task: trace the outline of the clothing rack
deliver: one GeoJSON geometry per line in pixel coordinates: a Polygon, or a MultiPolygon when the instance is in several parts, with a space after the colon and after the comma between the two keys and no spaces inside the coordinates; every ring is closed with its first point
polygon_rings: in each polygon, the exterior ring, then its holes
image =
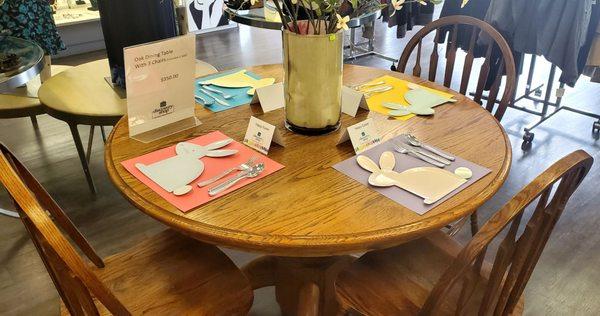
{"type": "Polygon", "coordinates": [[[397,58],[390,57],[376,51],[374,45],[374,40],[375,24],[377,16],[378,15],[374,14],[367,17],[356,20],[351,20],[349,24],[350,32],[350,43],[343,48],[349,52],[344,57],[344,61],[355,60],[363,57],[374,56],[385,60],[392,61],[394,64],[397,60],[397,58]],[[364,32],[365,28],[370,28],[366,36],[367,41],[357,42],[356,37],[356,31],[358,27],[362,27],[364,32]]]}
{"type": "MultiPolygon", "coordinates": [[[[524,94],[516,98],[516,92],[518,89],[519,81],[518,79],[515,88],[515,95],[508,107],[540,117],[539,121],[528,127],[524,127],[523,141],[521,147],[522,150],[527,151],[531,149],[535,135],[532,131],[541,125],[546,121],[557,114],[562,111],[566,111],[582,115],[596,119],[592,126],[592,136],[596,139],[600,138],[600,114],[597,114],[562,105],[562,100],[565,90],[565,84],[562,82],[556,90],[556,102],[551,102],[552,92],[555,81],[557,66],[552,64],[548,80],[546,84],[545,95],[541,100],[542,90],[545,84],[540,84],[532,89],[533,77],[535,72],[537,57],[536,55],[531,55],[531,60],[528,72],[527,80],[524,94]],[[529,100],[538,103],[542,103],[542,109],[539,111],[533,110],[517,104],[520,100],[529,100]]],[[[481,99],[487,100],[487,96],[481,99]]],[[[500,102],[498,99],[496,103],[500,102]]]]}

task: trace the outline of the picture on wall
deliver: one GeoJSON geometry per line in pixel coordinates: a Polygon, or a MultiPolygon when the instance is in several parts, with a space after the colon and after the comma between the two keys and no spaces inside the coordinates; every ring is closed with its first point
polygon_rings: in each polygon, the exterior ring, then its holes
{"type": "Polygon", "coordinates": [[[223,11],[224,5],[224,0],[186,0],[186,8],[188,20],[188,27],[190,32],[205,31],[210,29],[229,25],[229,20],[225,15],[223,11]]]}

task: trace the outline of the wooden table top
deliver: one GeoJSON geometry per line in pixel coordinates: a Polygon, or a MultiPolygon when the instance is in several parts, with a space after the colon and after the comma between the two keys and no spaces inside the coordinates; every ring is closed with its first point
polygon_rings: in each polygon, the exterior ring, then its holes
{"type": "Polygon", "coordinates": [[[107,120],[117,122],[126,112],[126,101],[124,93],[120,95],[103,79],[110,76],[110,70],[107,59],[102,59],[77,66],[62,72],[44,82],[38,92],[38,97],[50,115],[65,120],[107,120]]]}
{"type": "MultiPolygon", "coordinates": [[[[110,70],[107,58],[80,65],[64,71],[52,77],[43,83],[38,92],[39,100],[44,106],[47,113],[56,118],[63,120],[81,124],[114,125],[127,111],[126,90],[114,89],[106,82],[105,77],[110,77],[110,70]]],[[[196,68],[196,74],[205,75],[216,72],[215,68],[205,62],[197,61],[196,68]]]]}
{"type": "MultiPolygon", "coordinates": [[[[255,107],[243,106],[219,113],[213,113],[199,106],[195,112],[203,124],[194,129],[182,132],[148,144],[142,143],[129,138],[126,118],[121,119],[112,132],[106,145],[105,162],[111,179],[124,196],[144,213],[171,227],[200,240],[227,247],[282,256],[301,257],[338,255],[391,247],[419,237],[470,214],[496,193],[507,177],[511,162],[511,149],[507,135],[499,123],[483,108],[466,97],[443,87],[412,76],[385,70],[351,65],[344,65],[344,84],[349,85],[358,84],[383,75],[389,75],[453,93],[458,103],[438,107],[433,117],[416,117],[406,121],[393,121],[375,112],[360,111],[356,118],[343,114],[342,123],[343,128],[370,117],[374,117],[385,139],[409,131],[428,143],[492,170],[490,174],[422,216],[413,212],[333,169],[333,165],[354,155],[351,143],[335,146],[343,130],[324,136],[302,136],[285,130],[283,109],[259,115],[255,107]],[[251,115],[275,125],[282,131],[286,147],[272,146],[268,156],[286,167],[262,180],[244,187],[187,213],[181,212],[135,178],[121,166],[120,162],[217,130],[241,142],[251,115]]],[[[281,64],[251,67],[247,69],[266,77],[275,77],[278,82],[282,80],[283,69],[281,64]]]]}

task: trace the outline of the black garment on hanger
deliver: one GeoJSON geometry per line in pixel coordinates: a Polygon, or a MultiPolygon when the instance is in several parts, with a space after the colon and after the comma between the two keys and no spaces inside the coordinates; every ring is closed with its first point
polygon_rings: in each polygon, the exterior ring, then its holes
{"type": "Polygon", "coordinates": [[[592,12],[585,43],[580,50],[577,63],[578,67],[579,73],[583,73],[585,67],[588,59],[592,44],[593,44],[597,29],[600,22],[600,0],[592,6],[592,12]]]}
{"type": "MultiPolygon", "coordinates": [[[[445,0],[439,17],[444,17],[456,15],[463,15],[473,17],[484,21],[492,0],[472,0],[463,8],[461,8],[462,0],[445,0]]],[[[490,89],[498,73],[503,56],[499,48],[494,45],[490,59],[490,71],[486,80],[485,91],[490,89]]],[[[457,46],[464,51],[468,51],[470,47],[470,42],[472,35],[472,27],[464,25],[460,25],[458,29],[457,40],[457,46]]],[[[487,45],[479,40],[474,47],[474,58],[480,58],[485,57],[487,52],[487,45]]],[[[437,43],[451,42],[451,35],[452,27],[440,28],[440,35],[437,43]]],[[[515,61],[518,73],[521,74],[522,64],[522,54],[513,51],[513,57],[515,61]]],[[[476,41],[480,36],[476,35],[476,41]]],[[[507,37],[503,35],[508,42],[507,37]]]]}
{"type": "MultiPolygon", "coordinates": [[[[383,22],[387,22],[390,28],[397,26],[396,37],[398,38],[402,38],[406,36],[407,31],[412,30],[415,25],[425,25],[433,20],[434,5],[431,4],[427,5],[422,5],[418,3],[410,3],[405,5],[392,16],[390,16],[394,10],[390,5],[382,10],[382,18],[383,22]]],[[[388,0],[383,0],[382,3],[389,3],[388,0]]]]}

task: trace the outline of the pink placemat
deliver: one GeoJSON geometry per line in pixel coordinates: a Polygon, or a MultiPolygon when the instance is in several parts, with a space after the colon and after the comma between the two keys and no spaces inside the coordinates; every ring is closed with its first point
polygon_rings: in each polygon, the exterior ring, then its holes
{"type": "MultiPolygon", "coordinates": [[[[192,192],[182,196],[176,196],[163,189],[149,178],[139,171],[135,166],[136,163],[141,163],[147,165],[175,156],[175,145],[165,148],[122,162],[123,167],[127,170],[139,180],[183,212],[188,212],[193,209],[249,184],[259,180],[285,167],[278,163],[240,143],[234,141],[222,149],[237,149],[239,152],[231,156],[218,158],[205,157],[201,158],[205,166],[202,174],[190,184],[193,187],[192,192]],[[231,188],[216,196],[212,197],[208,195],[208,189],[226,179],[234,176],[236,172],[221,180],[211,185],[201,188],[197,186],[197,183],[208,179],[226,170],[237,166],[247,161],[254,156],[258,157],[258,162],[265,163],[265,169],[258,177],[254,178],[245,179],[239,182],[231,188]]],[[[205,135],[185,141],[203,146],[229,137],[219,131],[215,131],[205,135]]]]}

